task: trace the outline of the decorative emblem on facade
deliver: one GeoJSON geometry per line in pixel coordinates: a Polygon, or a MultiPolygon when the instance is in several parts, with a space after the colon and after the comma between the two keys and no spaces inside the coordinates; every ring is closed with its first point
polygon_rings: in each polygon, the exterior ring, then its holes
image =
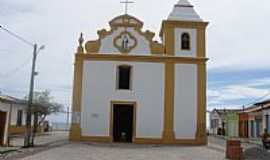
{"type": "Polygon", "coordinates": [[[128,53],[134,48],[137,46],[137,41],[135,37],[130,33],[126,31],[123,32],[118,36],[114,39],[114,46],[122,53],[128,53]]]}

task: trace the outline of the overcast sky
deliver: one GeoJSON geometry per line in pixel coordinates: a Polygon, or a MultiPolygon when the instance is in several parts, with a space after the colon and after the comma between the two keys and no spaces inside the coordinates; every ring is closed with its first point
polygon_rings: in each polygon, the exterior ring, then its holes
{"type": "MultiPolygon", "coordinates": [[[[256,101],[269,92],[270,84],[270,46],[269,42],[270,32],[270,15],[270,0],[260,0],[259,2],[252,0],[190,0],[201,17],[206,21],[210,22],[207,32],[207,54],[210,59],[208,63],[208,109],[230,107],[239,108],[243,105],[256,101]]],[[[116,16],[123,14],[124,10],[123,5],[117,0],[108,0],[104,1],[96,0],[78,0],[74,1],[60,0],[48,0],[44,1],[30,0],[0,0],[0,24],[12,31],[19,34],[32,42],[36,42],[40,45],[46,45],[46,49],[40,52],[37,63],[37,69],[40,73],[37,77],[35,86],[36,90],[40,90],[49,89],[57,101],[70,107],[71,100],[74,52],[77,46],[77,40],[80,32],[83,32],[87,40],[96,39],[97,37],[96,31],[103,28],[108,28],[108,22],[116,16]]],[[[5,32],[0,31],[0,91],[4,94],[18,97],[22,97],[28,93],[32,51],[32,48],[17,40],[12,37],[5,32]]],[[[133,0],[137,2],[129,7],[129,14],[133,15],[144,22],[144,30],[148,29],[154,32],[158,35],[162,20],[167,18],[177,0],[133,0]]],[[[57,116],[54,120],[63,121],[63,117],[57,116]]],[[[157,35],[155,40],[160,40],[157,35]]],[[[270,98],[269,96],[263,99],[270,98]]]]}

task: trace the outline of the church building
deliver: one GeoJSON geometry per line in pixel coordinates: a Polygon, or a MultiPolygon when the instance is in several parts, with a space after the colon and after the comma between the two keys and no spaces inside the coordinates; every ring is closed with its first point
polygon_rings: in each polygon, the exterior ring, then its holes
{"type": "Polygon", "coordinates": [[[182,144],[205,145],[207,141],[206,130],[206,64],[207,60],[206,53],[205,35],[208,22],[203,21],[195,11],[193,6],[186,0],[180,0],[173,8],[167,19],[161,21],[161,29],[159,35],[162,43],[153,40],[156,34],[148,30],[143,30],[143,22],[137,18],[128,14],[121,15],[114,18],[109,22],[110,30],[102,29],[97,32],[99,38],[96,40],[84,41],[82,33],[79,39],[79,46],[75,55],[74,82],[73,90],[72,117],[72,123],[70,133],[70,141],[77,141],[102,142],[123,142],[145,144],[182,144]]]}

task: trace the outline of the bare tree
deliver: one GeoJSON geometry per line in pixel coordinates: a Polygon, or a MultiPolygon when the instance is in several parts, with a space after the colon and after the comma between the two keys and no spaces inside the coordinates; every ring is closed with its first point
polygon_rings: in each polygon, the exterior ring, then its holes
{"type": "Polygon", "coordinates": [[[46,91],[36,92],[34,93],[33,98],[33,103],[32,112],[34,116],[33,134],[31,142],[33,146],[34,144],[35,133],[37,132],[38,125],[39,127],[45,120],[48,115],[55,114],[61,112],[63,112],[63,105],[54,101],[54,97],[50,95],[50,91],[48,90],[44,90],[46,91]]]}

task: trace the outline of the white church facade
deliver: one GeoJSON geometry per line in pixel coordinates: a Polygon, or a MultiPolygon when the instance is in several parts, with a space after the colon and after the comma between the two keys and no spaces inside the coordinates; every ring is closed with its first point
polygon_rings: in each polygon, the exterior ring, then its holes
{"type": "Polygon", "coordinates": [[[206,58],[205,35],[206,29],[208,22],[203,21],[195,11],[192,5],[186,0],[180,0],[174,7],[167,20],[163,20],[160,33],[161,43],[152,40],[156,34],[148,30],[142,32],[143,22],[132,16],[125,14],[117,17],[109,22],[111,29],[108,31],[104,29],[98,31],[98,40],[84,42],[82,35],[79,40],[79,46],[75,56],[74,83],[73,91],[72,122],[70,133],[70,141],[77,141],[108,142],[125,142],[149,144],[184,144],[205,145],[207,140],[206,133],[206,63],[208,59],[206,58]]]}

